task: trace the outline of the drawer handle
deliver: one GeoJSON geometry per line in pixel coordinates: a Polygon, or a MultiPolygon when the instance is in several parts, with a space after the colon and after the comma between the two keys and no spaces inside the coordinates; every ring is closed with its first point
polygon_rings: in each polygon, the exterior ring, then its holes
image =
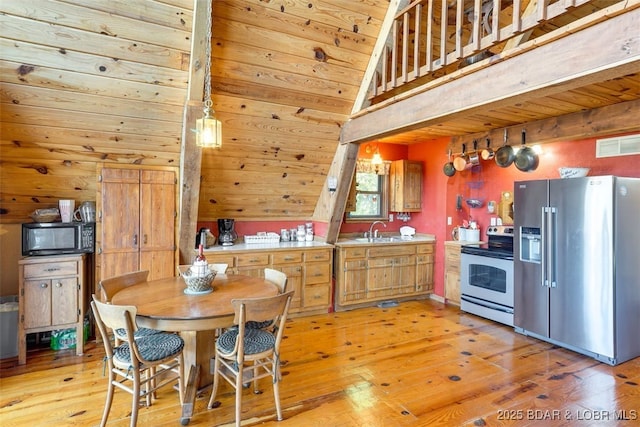
{"type": "Polygon", "coordinates": [[[46,283],[41,283],[40,286],[42,289],[46,289],[48,286],[48,284],[46,283]]]}
{"type": "Polygon", "coordinates": [[[52,272],[60,270],[60,268],[56,267],[51,267],[47,269],[44,271],[51,272],[52,272]]]}

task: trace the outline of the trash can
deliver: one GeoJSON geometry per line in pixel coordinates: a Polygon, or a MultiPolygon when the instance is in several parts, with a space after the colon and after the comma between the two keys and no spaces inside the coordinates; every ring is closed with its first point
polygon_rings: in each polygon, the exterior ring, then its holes
{"type": "Polygon", "coordinates": [[[18,355],[17,341],[18,331],[18,296],[7,296],[3,297],[0,297],[0,359],[15,357],[18,355]]]}

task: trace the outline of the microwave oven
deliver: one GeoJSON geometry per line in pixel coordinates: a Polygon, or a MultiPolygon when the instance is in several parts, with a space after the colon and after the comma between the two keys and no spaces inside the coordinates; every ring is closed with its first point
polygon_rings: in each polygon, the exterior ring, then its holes
{"type": "Polygon", "coordinates": [[[93,253],[95,244],[95,223],[69,222],[71,223],[56,222],[51,223],[26,223],[22,224],[22,256],[38,256],[83,253],[93,253]]]}

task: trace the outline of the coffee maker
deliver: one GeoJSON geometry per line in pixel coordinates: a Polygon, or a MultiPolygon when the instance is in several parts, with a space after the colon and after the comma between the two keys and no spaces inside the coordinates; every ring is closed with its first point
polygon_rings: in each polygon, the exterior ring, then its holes
{"type": "Polygon", "coordinates": [[[220,245],[227,246],[233,245],[237,238],[237,234],[234,229],[234,225],[235,221],[232,219],[218,219],[218,230],[219,232],[218,241],[220,245]]]}

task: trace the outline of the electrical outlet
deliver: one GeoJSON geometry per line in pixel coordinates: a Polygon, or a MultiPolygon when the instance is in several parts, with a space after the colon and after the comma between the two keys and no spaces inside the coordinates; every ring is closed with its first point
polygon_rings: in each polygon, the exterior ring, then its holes
{"type": "Polygon", "coordinates": [[[452,217],[447,217],[447,225],[452,225],[452,217]]]}
{"type": "Polygon", "coordinates": [[[389,215],[389,222],[393,222],[394,220],[394,216],[391,212],[389,215]]]}

